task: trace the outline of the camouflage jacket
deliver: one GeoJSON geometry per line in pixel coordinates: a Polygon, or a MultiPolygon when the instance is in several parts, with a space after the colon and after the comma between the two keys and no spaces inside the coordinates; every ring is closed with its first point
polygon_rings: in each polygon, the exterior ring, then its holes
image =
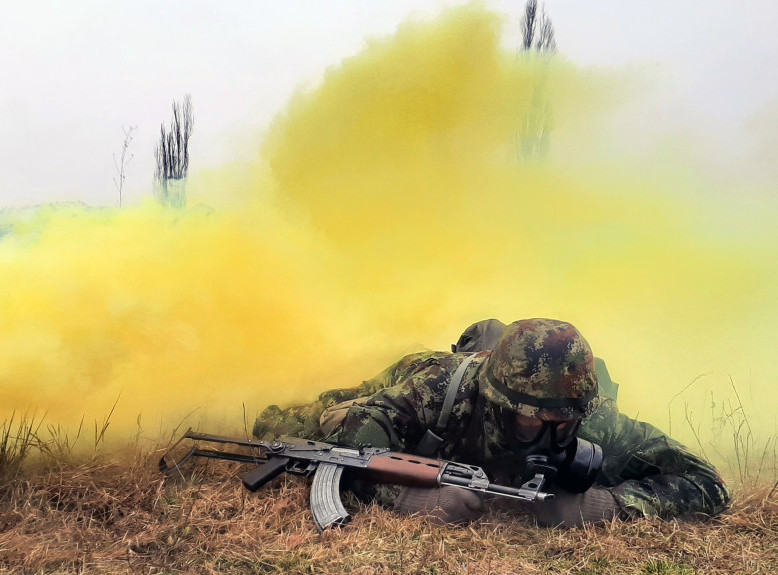
{"type": "MultiPolygon", "coordinates": [[[[609,489],[621,506],[625,517],[654,516],[668,518],[692,514],[715,515],[728,508],[730,497],[723,481],[714,467],[650,424],[634,420],[618,412],[613,400],[599,396],[594,412],[584,420],[578,434],[582,438],[598,444],[603,448],[604,462],[595,484],[609,489]]],[[[341,445],[387,447],[402,452],[413,452],[427,429],[435,429],[450,379],[457,367],[470,354],[430,352],[407,356],[375,378],[347,391],[346,398],[370,395],[365,402],[351,406],[343,420],[324,440],[341,445]]],[[[458,390],[454,407],[443,435],[445,441],[438,454],[440,458],[480,465],[497,480],[513,482],[520,475],[522,463],[507,448],[492,414],[479,391],[477,372],[489,352],[485,351],[475,355],[458,390]]],[[[397,491],[368,489],[363,485],[354,490],[359,494],[374,497],[388,505],[397,491]]],[[[332,399],[343,399],[345,394],[336,395],[332,399]]],[[[317,408],[324,404],[321,397],[317,408]]]]}

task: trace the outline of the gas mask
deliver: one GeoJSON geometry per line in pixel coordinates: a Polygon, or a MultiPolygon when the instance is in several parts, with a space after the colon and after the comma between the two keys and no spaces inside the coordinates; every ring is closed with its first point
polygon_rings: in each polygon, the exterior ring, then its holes
{"type": "Polygon", "coordinates": [[[503,431],[512,451],[520,458],[524,459],[522,482],[541,473],[547,483],[556,485],[568,491],[578,493],[589,490],[602,466],[603,459],[602,448],[598,445],[577,437],[577,432],[580,426],[581,420],[555,421],[544,421],[536,427],[526,428],[520,425],[515,413],[499,410],[498,416],[502,424],[503,431]]]}

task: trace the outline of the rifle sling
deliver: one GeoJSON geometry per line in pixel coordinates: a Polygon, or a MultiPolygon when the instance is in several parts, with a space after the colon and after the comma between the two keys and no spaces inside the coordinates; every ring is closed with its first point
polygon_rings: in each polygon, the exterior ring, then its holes
{"type": "Polygon", "coordinates": [[[445,441],[439,434],[443,434],[445,432],[449,418],[452,413],[456,396],[467,369],[469,365],[475,357],[475,353],[466,358],[458,367],[448,385],[439,417],[434,432],[430,429],[427,430],[414,451],[418,455],[430,457],[435,456],[445,441]]]}

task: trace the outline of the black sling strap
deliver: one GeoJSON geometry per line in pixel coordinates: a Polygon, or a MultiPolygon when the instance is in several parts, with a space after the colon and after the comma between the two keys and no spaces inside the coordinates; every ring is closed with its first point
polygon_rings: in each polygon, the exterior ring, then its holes
{"type": "Polygon", "coordinates": [[[427,430],[414,451],[418,455],[429,457],[435,456],[445,440],[439,435],[444,433],[450,416],[453,410],[455,399],[467,368],[476,355],[469,355],[458,367],[450,381],[447,388],[444,400],[434,432],[430,429],[427,430]]]}

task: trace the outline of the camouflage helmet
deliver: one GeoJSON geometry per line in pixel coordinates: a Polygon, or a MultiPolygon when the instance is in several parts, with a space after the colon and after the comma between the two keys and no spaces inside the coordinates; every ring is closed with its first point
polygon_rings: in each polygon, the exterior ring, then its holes
{"type": "Polygon", "coordinates": [[[547,319],[527,319],[509,324],[480,371],[480,388],[486,399],[494,405],[510,412],[535,417],[542,413],[564,419],[584,417],[590,412],[592,399],[597,396],[598,389],[593,356],[590,346],[575,327],[565,322],[547,319]]]}

